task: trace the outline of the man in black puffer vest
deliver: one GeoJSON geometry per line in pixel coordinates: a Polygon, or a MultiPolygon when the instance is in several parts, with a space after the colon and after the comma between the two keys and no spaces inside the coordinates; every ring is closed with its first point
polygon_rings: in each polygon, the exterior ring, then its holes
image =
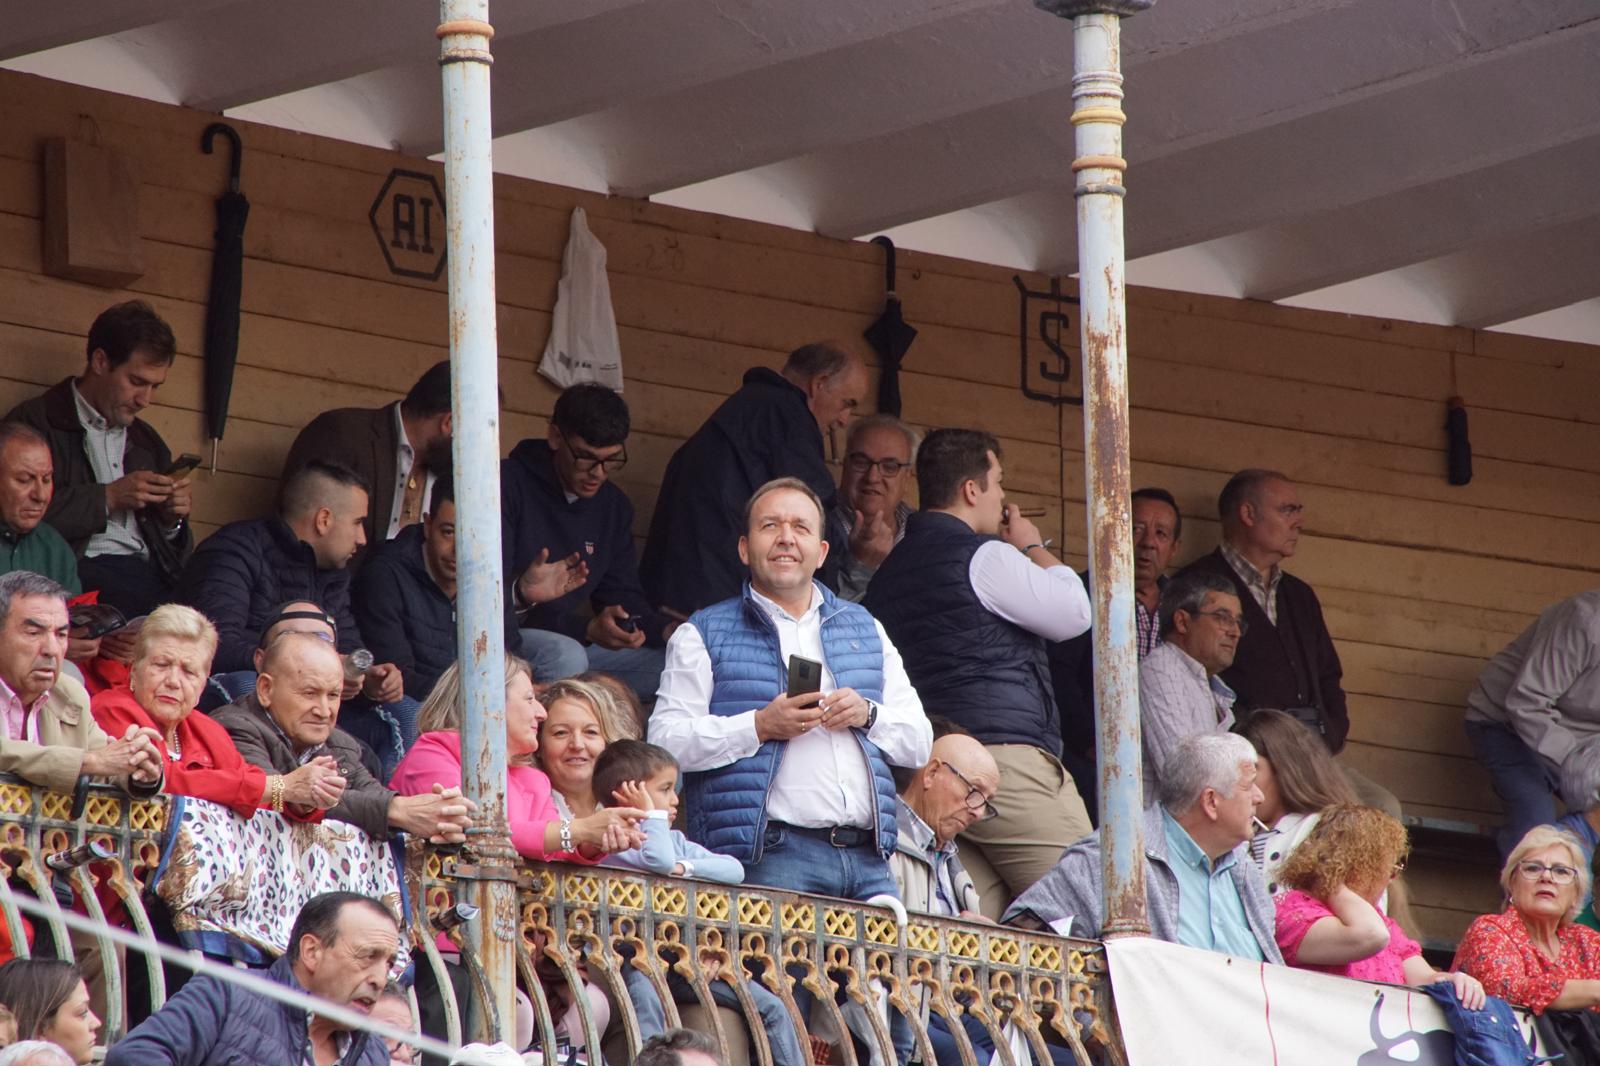
{"type": "Polygon", "coordinates": [[[1091,831],[1083,802],[1059,758],[1062,741],[1044,642],[1066,640],[1089,628],[1090,607],[1081,579],[1049,550],[1035,525],[1004,503],[1000,444],[990,433],[943,428],[929,433],[916,456],[922,510],[908,518],[905,535],[875,574],[863,603],[902,651],[908,673],[928,712],[952,719],[984,742],[1000,767],[1004,786],[993,802],[999,815],[962,833],[962,854],[989,915],[996,918],[1010,901],[1053,868],[1065,848],[1091,831]]]}

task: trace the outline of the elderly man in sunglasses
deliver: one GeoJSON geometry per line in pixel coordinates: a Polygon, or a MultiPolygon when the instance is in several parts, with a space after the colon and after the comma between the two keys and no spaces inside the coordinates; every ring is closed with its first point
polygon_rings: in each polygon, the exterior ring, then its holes
{"type": "Polygon", "coordinates": [[[846,440],[846,454],[841,469],[839,500],[833,513],[848,535],[839,571],[840,597],[859,603],[878,567],[903,536],[907,519],[913,510],[904,500],[919,440],[918,433],[895,416],[878,414],[855,420],[850,425],[846,440]]]}

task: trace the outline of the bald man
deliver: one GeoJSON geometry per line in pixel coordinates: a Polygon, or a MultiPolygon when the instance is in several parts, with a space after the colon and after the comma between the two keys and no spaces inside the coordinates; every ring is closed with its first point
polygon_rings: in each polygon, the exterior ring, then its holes
{"type": "Polygon", "coordinates": [[[441,843],[460,843],[475,807],[458,789],[435,785],[432,793],[405,797],[386,788],[363,767],[358,741],[337,727],[343,674],[342,663],[332,644],[321,633],[288,631],[278,634],[263,651],[255,689],[217,711],[213,717],[226,728],[245,760],[271,774],[285,774],[286,785],[311,767],[322,768],[306,774],[305,788],[285,788],[285,807],[290,816],[315,821],[324,816],[356,825],[375,839],[385,839],[396,829],[441,843]]]}
{"type": "Polygon", "coordinates": [[[992,756],[980,741],[948,723],[935,723],[935,739],[929,761],[911,774],[897,801],[898,837],[891,867],[908,911],[981,919],[978,894],[957,853],[956,837],[971,825],[994,815],[991,801],[999,789],[1000,772],[992,756]]]}

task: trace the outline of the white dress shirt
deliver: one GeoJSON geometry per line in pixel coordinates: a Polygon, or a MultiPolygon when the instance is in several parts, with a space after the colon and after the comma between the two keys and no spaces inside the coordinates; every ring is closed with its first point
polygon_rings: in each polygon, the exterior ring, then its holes
{"type": "MultiPolygon", "coordinates": [[[[407,484],[416,460],[415,451],[407,438],[399,403],[392,405],[398,443],[396,455],[396,479],[390,516],[384,539],[393,539],[400,530],[407,484]]],[[[426,474],[422,498],[422,512],[427,512],[436,475],[431,471],[426,474]]]]}
{"type": "MultiPolygon", "coordinates": [[[[81,395],[74,382],[71,387],[79,421],[85,433],[85,444],[92,470],[98,483],[107,486],[123,477],[127,434],[127,427],[113,426],[81,395]]],[[[105,527],[102,531],[92,534],[84,550],[84,556],[91,557],[106,555],[133,555],[148,559],[148,550],[138,530],[135,511],[129,510],[108,510],[105,527]]]]}
{"type": "MultiPolygon", "coordinates": [[[[656,705],[649,722],[649,741],[670,750],[685,773],[716,769],[755,754],[761,745],[755,726],[756,707],[727,717],[710,714],[713,679],[712,664],[702,636],[692,624],[682,624],[669,640],[656,705]]],[[[767,798],[768,817],[802,827],[850,826],[870,829],[874,823],[874,792],[869,767],[852,729],[828,730],[819,725],[788,742],[767,798]]],[[[931,754],[932,731],[919,698],[908,679],[900,656],[880,624],[874,622],[883,650],[884,689],[876,720],[867,735],[893,766],[922,766],[931,754]]],[[[810,607],[797,619],[758,592],[752,594],[778,630],[781,660],[774,664],[776,675],[794,654],[823,662],[822,693],[832,693],[836,684],[824,656],[821,635],[821,593],[814,585],[810,607]]]]}
{"type": "Polygon", "coordinates": [[[991,540],[980,546],[969,563],[969,580],[981,604],[989,611],[1049,641],[1063,641],[1079,635],[1091,628],[1091,607],[1082,581],[1069,566],[1059,565],[1043,568],[1035,564],[1019,549],[1001,540],[991,540]]]}

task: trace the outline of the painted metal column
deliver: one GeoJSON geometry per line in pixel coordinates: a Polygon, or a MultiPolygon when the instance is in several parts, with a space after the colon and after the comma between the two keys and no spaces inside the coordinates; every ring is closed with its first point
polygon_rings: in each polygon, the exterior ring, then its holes
{"type": "Polygon", "coordinates": [[[507,768],[504,716],[504,613],[498,468],[500,457],[494,246],[494,217],[490,104],[490,39],[487,0],[441,0],[440,43],[443,87],[450,357],[452,366],[453,462],[457,511],[465,520],[457,523],[457,640],[463,690],[462,762],[464,792],[479,805],[458,874],[479,914],[465,926],[464,942],[482,969],[490,996],[479,996],[468,1030],[477,1039],[492,1041],[512,1037],[517,924],[516,862],[505,819],[507,768]]]}
{"type": "Polygon", "coordinates": [[[1105,937],[1149,934],[1143,860],[1142,777],[1131,517],[1124,267],[1122,126],[1124,122],[1120,46],[1120,19],[1151,7],[1155,0],[1034,0],[1039,8],[1072,20],[1074,49],[1075,186],[1083,364],[1086,507],[1095,626],[1093,630],[1099,765],[1105,937]]]}

